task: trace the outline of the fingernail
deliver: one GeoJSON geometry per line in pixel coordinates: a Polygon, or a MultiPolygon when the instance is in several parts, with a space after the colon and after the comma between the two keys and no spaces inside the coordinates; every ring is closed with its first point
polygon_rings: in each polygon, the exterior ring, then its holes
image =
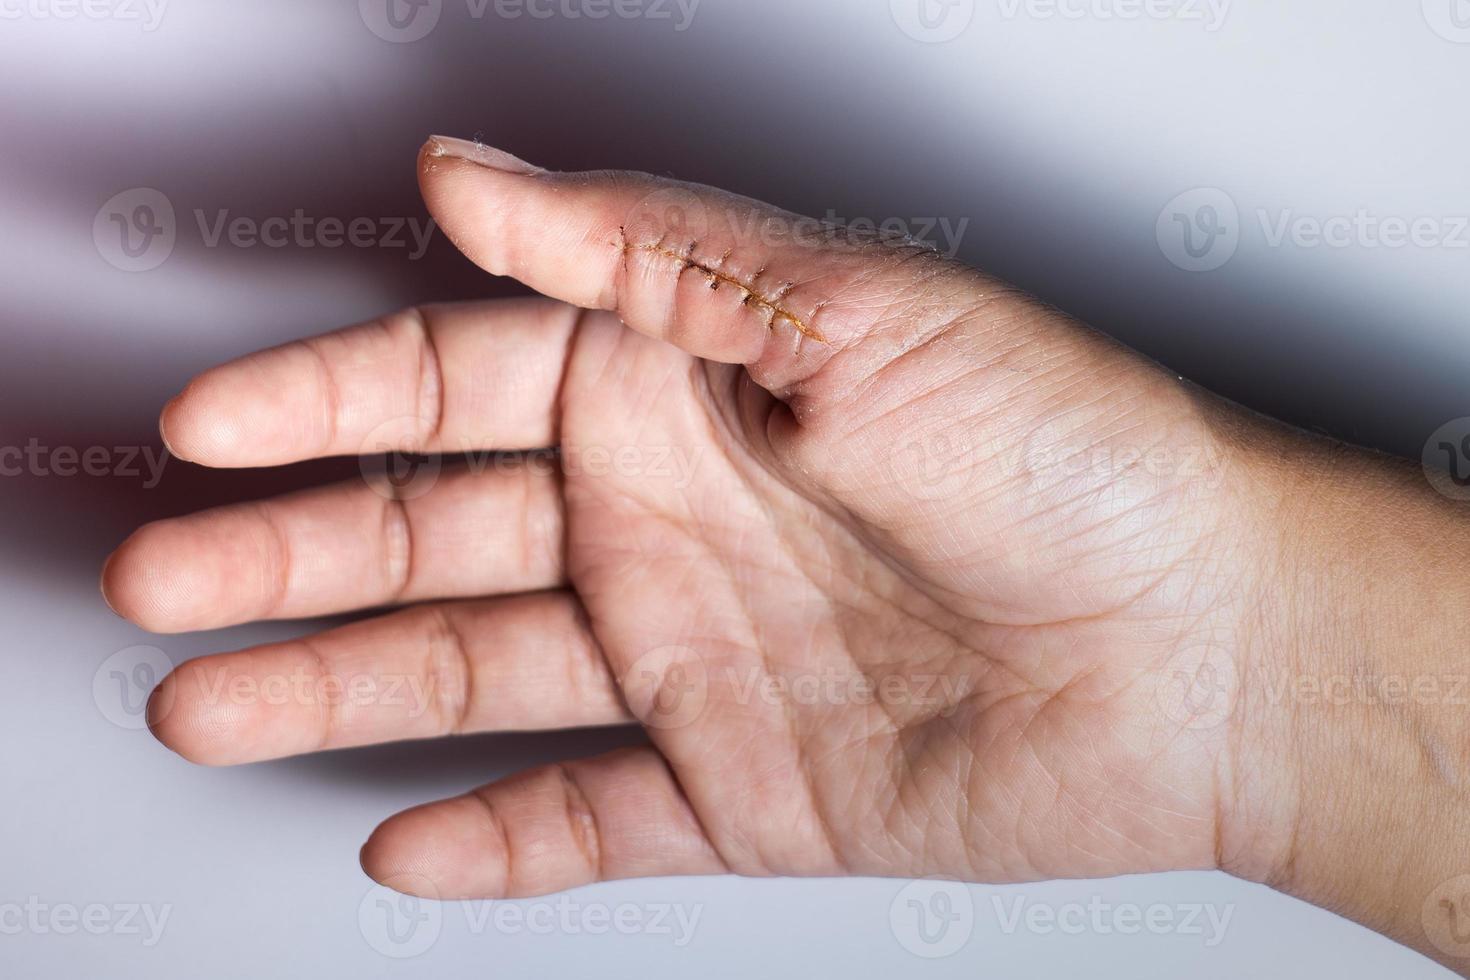
{"type": "Polygon", "coordinates": [[[105,603],[113,613],[121,618],[121,615],[116,608],[107,594],[106,585],[108,569],[116,555],[115,550],[104,562],[99,579],[99,590],[105,603]]]}
{"type": "Polygon", "coordinates": [[[434,136],[430,139],[428,152],[430,157],[465,160],[494,170],[529,175],[544,173],[544,169],[529,163],[503,150],[486,145],[478,141],[469,141],[451,137],[434,136]]]}
{"type": "Polygon", "coordinates": [[[148,728],[157,738],[158,728],[168,716],[174,703],[175,690],[166,677],[165,680],[158,683],[149,695],[145,708],[145,720],[148,728]]]}
{"type": "Polygon", "coordinates": [[[160,412],[159,423],[159,434],[165,448],[168,453],[176,458],[181,458],[170,443],[166,429],[166,420],[169,410],[178,399],[176,397],[168,402],[160,412]]]}

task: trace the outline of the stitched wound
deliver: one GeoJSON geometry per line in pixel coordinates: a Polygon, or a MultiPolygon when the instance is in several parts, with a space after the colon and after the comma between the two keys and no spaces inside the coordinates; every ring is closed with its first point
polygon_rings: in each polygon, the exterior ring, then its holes
{"type": "Polygon", "coordinates": [[[717,267],[697,261],[691,257],[658,244],[624,245],[625,250],[636,250],[654,253],[674,260],[680,264],[680,274],[689,269],[697,270],[707,279],[711,290],[717,290],[721,284],[731,285],[742,291],[741,305],[746,307],[757,306],[768,315],[768,328],[773,328],[776,320],[785,320],[791,323],[800,334],[822,344],[828,344],[827,340],[816,328],[780,304],[793,287],[789,283],[776,298],[768,298],[760,294],[751,283],[744,282],[721,271],[717,267]]]}

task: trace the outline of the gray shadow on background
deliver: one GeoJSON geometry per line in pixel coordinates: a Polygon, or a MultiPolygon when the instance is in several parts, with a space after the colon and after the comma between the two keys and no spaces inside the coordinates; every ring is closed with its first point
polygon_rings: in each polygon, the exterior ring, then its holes
{"type": "MultiPolygon", "coordinates": [[[[1434,334],[1439,318],[1405,283],[1365,280],[1353,291],[1268,266],[1237,267],[1230,279],[1192,277],[1117,247],[1120,223],[1136,219],[1110,211],[1105,172],[1087,181],[1059,178],[1067,160],[1042,161],[1015,151],[1001,135],[1015,122],[993,106],[968,160],[929,154],[932,122],[874,74],[851,72],[852,106],[833,106],[830,87],[805,83],[834,68],[869,64],[873,51],[829,49],[815,57],[794,37],[723,37],[719,58],[671,33],[664,47],[630,58],[625,47],[584,31],[485,30],[475,24],[383,52],[414,86],[365,108],[321,68],[320,87],[281,104],[257,103],[245,92],[238,109],[182,126],[162,113],[86,128],[48,114],[43,100],[19,100],[3,110],[7,130],[27,133],[0,163],[0,181],[86,228],[99,204],[124,186],[157,186],[188,207],[247,214],[424,215],[413,174],[415,151],[429,133],[477,135],[554,169],[629,167],[720,185],[800,212],[821,215],[945,215],[972,220],[960,257],[1018,284],[1227,397],[1295,424],[1411,457],[1438,422],[1470,411],[1453,380],[1470,368],[1470,353],[1405,340],[1434,334]],[[776,69],[734,72],[755,57],[776,69]],[[1438,380],[1426,379],[1426,364],[1438,364],[1438,380]],[[101,141],[108,152],[78,152],[101,141]]],[[[152,425],[159,403],[219,352],[163,346],[140,356],[125,315],[110,323],[120,341],[58,356],[40,341],[55,331],[83,333],[105,314],[84,295],[57,295],[12,316],[9,326],[38,357],[10,357],[0,368],[7,444],[38,435],[59,445],[159,444],[152,425]]],[[[351,476],[356,464],[338,461],[277,471],[220,474],[173,464],[156,491],[116,479],[12,480],[2,488],[12,527],[3,560],[92,589],[102,557],[142,521],[351,476]]],[[[198,263],[221,275],[286,271],[358,276],[395,305],[511,294],[519,288],[482,275],[438,236],[422,262],[379,251],[220,251],[181,238],[178,261],[198,263]]],[[[477,770],[544,749],[605,748],[609,735],[600,732],[531,738],[518,736],[355,751],[274,765],[310,778],[414,780],[423,765],[477,770]]],[[[270,325],[272,340],[340,325],[284,321],[270,325]]],[[[915,93],[926,85],[921,49],[908,79],[915,93]]],[[[189,309],[179,316],[208,318],[218,311],[189,309]]],[[[362,30],[349,8],[342,30],[362,30]]]]}

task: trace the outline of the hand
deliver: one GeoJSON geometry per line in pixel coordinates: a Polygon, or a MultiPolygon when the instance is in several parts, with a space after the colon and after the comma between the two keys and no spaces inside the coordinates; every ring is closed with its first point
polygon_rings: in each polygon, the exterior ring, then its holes
{"type": "Polygon", "coordinates": [[[164,438],[178,456],[211,467],[258,466],[384,450],[471,455],[469,465],[399,487],[365,481],[149,525],[124,543],[104,571],[104,592],[118,612],[159,633],[402,604],[408,608],[298,641],[194,660],[167,678],[149,706],[155,734],[190,760],[225,765],[352,745],[459,733],[644,723],[653,746],[540,769],[390,818],[363,848],[364,869],[388,885],[441,898],[530,896],[611,878],[683,874],[944,876],[997,882],[1219,866],[1260,880],[1279,876],[1301,818],[1300,760],[1277,750],[1291,723],[1255,715],[1251,677],[1286,670],[1258,637],[1276,634],[1282,567],[1299,553],[1283,543],[1282,510],[1296,484],[1274,465],[1293,439],[1242,416],[1060,313],[908,241],[868,240],[717,191],[632,174],[551,174],[489,148],[434,139],[419,159],[423,193],[438,223],[469,258],[550,298],[421,309],[245,358],[197,377],[162,413],[164,438]]]}

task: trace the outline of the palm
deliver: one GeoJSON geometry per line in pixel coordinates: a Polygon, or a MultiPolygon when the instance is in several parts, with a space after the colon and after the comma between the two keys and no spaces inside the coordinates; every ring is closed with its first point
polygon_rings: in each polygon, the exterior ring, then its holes
{"type": "MultiPolygon", "coordinates": [[[[955,545],[952,523],[911,519],[914,506],[1015,476],[1016,466],[972,459],[970,473],[917,457],[924,445],[901,442],[922,418],[916,409],[899,410],[885,419],[896,454],[854,472],[822,474],[825,484],[867,484],[871,514],[856,518],[783,465],[781,449],[765,441],[767,415],[786,409],[736,368],[710,364],[626,331],[614,318],[594,313],[584,323],[569,365],[562,405],[570,577],[629,703],[673,768],[723,860],[743,873],[969,874],[986,880],[1129,870],[1203,861],[1214,829],[1208,774],[1160,711],[1158,669],[1179,636],[1148,646],[1126,588],[1176,575],[1182,540],[1130,561],[1153,531],[1125,518],[1124,485],[1068,486],[1078,512],[1023,527],[1005,507],[981,516],[975,539],[991,538],[980,551],[943,561],[914,561],[955,545]],[[622,468],[590,465],[606,447],[630,447],[622,468]],[[1097,509],[1093,494],[1114,494],[1111,511],[1097,509]],[[1075,570],[1064,586],[1055,584],[1055,568],[1075,570]],[[1007,560],[1025,554],[1029,570],[1007,560]]],[[[1148,519],[1177,522],[1179,515],[1166,511],[1148,519]]],[[[826,374],[842,378],[840,359],[826,374]]]]}
{"type": "Polygon", "coordinates": [[[435,452],[560,448],[561,468],[447,472],[432,492],[408,501],[358,483],[152,525],[128,541],[103,574],[106,595],[129,618],[165,631],[396,605],[407,608],[301,641],[197,660],[171,675],[150,706],[150,723],[167,743],[199,762],[236,763],[342,746],[462,732],[645,723],[656,746],[530,772],[393,818],[363,851],[368,872],[407,891],[471,897],[546,893],[600,878],[708,872],[934,874],[995,880],[1209,866],[1218,851],[1215,786],[1230,764],[1219,705],[1170,700],[1230,667],[1219,625],[1235,618],[1219,531],[1227,507],[1210,472],[1211,429],[1174,379],[989,279],[907,248],[843,239],[819,246],[783,232],[791,218],[735,196],[683,188],[704,233],[696,241],[671,231],[666,185],[644,178],[549,175],[481,149],[434,143],[423,158],[423,188],[435,216],[474,261],[558,299],[434,308],[267,352],[205,374],[164,412],[166,436],[186,458],[217,466],[258,466],[393,447],[435,452]],[[375,696],[383,679],[409,679],[417,700],[327,701],[319,682],[362,680],[375,696]],[[307,695],[276,704],[220,697],[290,675],[310,678],[307,695]]]}

